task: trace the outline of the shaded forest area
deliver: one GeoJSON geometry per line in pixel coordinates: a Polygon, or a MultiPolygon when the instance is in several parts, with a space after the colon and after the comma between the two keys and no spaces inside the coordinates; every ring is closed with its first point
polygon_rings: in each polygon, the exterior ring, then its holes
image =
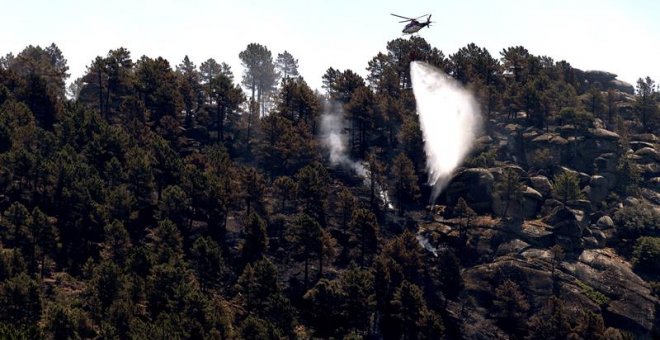
{"type": "Polygon", "coordinates": [[[244,67],[240,80],[227,64],[209,58],[198,66],[187,57],[174,67],[161,57],[134,59],[126,48],[115,49],[91,61],[85,75],[67,86],[68,63],[57,46],[29,46],[17,55],[0,57],[0,335],[4,338],[199,338],[232,339],[328,338],[413,339],[508,337],[537,339],[658,337],[660,278],[660,155],[657,135],[660,128],[660,95],[653,79],[640,79],[634,87],[603,71],[583,71],[546,56],[535,56],[521,46],[506,48],[496,57],[472,43],[447,56],[420,37],[393,40],[368,63],[366,80],[351,70],[328,69],[323,77],[324,93],[312,90],[298,73],[298,60],[285,50],[274,58],[266,46],[251,43],[239,55],[244,67]],[[409,63],[418,59],[439,67],[472,90],[479,101],[486,125],[475,149],[434,207],[428,207],[423,141],[410,82],[409,63]],[[345,118],[348,153],[366,167],[371,181],[328,162],[328,152],[319,140],[321,116],[339,108],[345,118]],[[381,188],[389,192],[394,208],[382,201],[381,188]]]}

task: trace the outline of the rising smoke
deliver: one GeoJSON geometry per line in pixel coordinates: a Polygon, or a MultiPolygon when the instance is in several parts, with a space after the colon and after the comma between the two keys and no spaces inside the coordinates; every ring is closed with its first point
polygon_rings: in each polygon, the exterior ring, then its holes
{"type": "Polygon", "coordinates": [[[339,104],[332,102],[326,102],[324,108],[324,112],[321,117],[320,130],[321,143],[329,152],[329,158],[332,165],[350,169],[363,178],[367,178],[367,170],[362,164],[351,159],[347,153],[347,146],[346,137],[344,130],[346,125],[341,113],[342,112],[339,104]]]}
{"type": "MultiPolygon", "coordinates": [[[[326,148],[329,152],[329,158],[332,165],[341,167],[349,170],[361,177],[365,186],[370,186],[371,182],[370,177],[370,173],[363,163],[355,161],[347,154],[347,145],[345,129],[346,124],[342,116],[342,111],[339,104],[332,102],[326,102],[320,124],[320,139],[322,146],[326,148]]],[[[380,183],[376,182],[375,186],[378,196],[385,207],[390,210],[394,210],[390,199],[387,191],[380,183]]]]}
{"type": "Polygon", "coordinates": [[[415,61],[410,66],[411,77],[418,115],[425,142],[425,151],[427,158],[428,184],[433,186],[431,202],[435,200],[451,179],[453,172],[460,164],[471,148],[481,126],[481,119],[477,103],[471,93],[455,80],[440,70],[426,63],[415,61]]]}

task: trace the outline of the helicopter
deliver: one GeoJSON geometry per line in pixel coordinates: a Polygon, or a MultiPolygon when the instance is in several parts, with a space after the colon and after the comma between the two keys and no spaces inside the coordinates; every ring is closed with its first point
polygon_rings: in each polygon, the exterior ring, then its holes
{"type": "Polygon", "coordinates": [[[408,22],[408,24],[404,28],[402,32],[405,34],[413,34],[417,32],[423,28],[428,26],[432,23],[430,20],[431,14],[424,15],[416,18],[410,18],[391,13],[391,15],[401,18],[406,19],[399,23],[408,22]],[[420,22],[416,20],[424,17],[428,17],[426,22],[420,22]]]}

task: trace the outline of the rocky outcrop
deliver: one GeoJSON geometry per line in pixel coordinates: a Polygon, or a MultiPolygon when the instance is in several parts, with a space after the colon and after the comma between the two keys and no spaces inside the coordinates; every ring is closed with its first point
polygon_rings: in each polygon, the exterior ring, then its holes
{"type": "Polygon", "coordinates": [[[553,186],[549,179],[545,176],[532,176],[531,178],[530,176],[531,187],[538,191],[539,192],[545,197],[550,197],[552,193],[553,186]]]}
{"type": "Polygon", "coordinates": [[[562,267],[566,272],[604,296],[609,300],[601,306],[606,323],[610,324],[638,335],[650,334],[654,324],[658,321],[656,315],[656,308],[660,307],[660,301],[651,294],[650,286],[630,269],[630,265],[615,253],[614,249],[607,249],[585,250],[575,262],[562,264],[562,267]]]}
{"type": "Polygon", "coordinates": [[[529,300],[532,312],[539,310],[548,297],[556,293],[563,301],[575,307],[603,314],[607,325],[630,332],[639,337],[649,336],[657,320],[656,310],[660,305],[660,301],[654,297],[648,284],[631,271],[630,266],[611,249],[596,249],[583,251],[578,258],[560,262],[553,275],[552,268],[553,256],[549,250],[532,247],[520,240],[514,239],[498,245],[496,258],[489,262],[466,269],[463,275],[466,283],[465,287],[470,295],[476,297],[476,305],[489,306],[494,297],[494,287],[506,279],[513,279],[525,293],[529,300]]]}
{"type": "Polygon", "coordinates": [[[495,214],[501,216],[505,215],[516,218],[533,218],[538,214],[544,201],[543,195],[529,186],[524,186],[521,199],[508,201],[505,198],[502,193],[494,192],[492,198],[492,209],[495,214]]]}
{"type": "Polygon", "coordinates": [[[589,129],[587,133],[581,133],[581,136],[569,140],[569,147],[570,153],[568,156],[568,160],[572,167],[580,171],[589,172],[594,172],[594,160],[605,153],[617,153],[620,136],[612,131],[601,129],[589,129]]]}
{"type": "Polygon", "coordinates": [[[464,198],[472,209],[479,213],[486,213],[491,211],[492,202],[491,198],[494,187],[495,180],[493,175],[489,170],[482,168],[469,168],[461,171],[455,176],[444,191],[443,194],[448,204],[453,205],[460,197],[464,198]]]}
{"type": "Polygon", "coordinates": [[[621,80],[616,79],[617,75],[609,72],[597,70],[582,71],[576,70],[577,77],[584,79],[581,83],[581,90],[584,91],[588,90],[593,85],[598,84],[602,91],[606,91],[610,89],[616,90],[630,95],[634,95],[634,89],[633,85],[621,80]]]}
{"type": "Polygon", "coordinates": [[[594,172],[606,178],[607,179],[608,189],[613,189],[616,185],[616,171],[618,159],[615,153],[605,153],[602,154],[594,160],[594,172]]]}
{"type": "Polygon", "coordinates": [[[660,162],[660,152],[654,148],[652,147],[643,147],[634,152],[634,155],[639,157],[640,158],[636,161],[641,164],[655,163],[660,162]]]}
{"type": "Polygon", "coordinates": [[[608,180],[604,177],[599,175],[591,176],[589,184],[585,189],[585,193],[593,205],[595,205],[603,201],[608,195],[610,191],[609,189],[608,180]]]}

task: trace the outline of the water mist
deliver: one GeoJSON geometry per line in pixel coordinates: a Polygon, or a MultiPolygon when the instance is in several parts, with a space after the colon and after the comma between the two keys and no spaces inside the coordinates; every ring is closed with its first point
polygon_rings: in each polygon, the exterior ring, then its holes
{"type": "Polygon", "coordinates": [[[411,80],[416,101],[420,124],[425,143],[425,151],[427,158],[428,184],[433,186],[430,202],[434,201],[450,180],[454,171],[461,163],[470,150],[481,126],[481,119],[476,101],[470,91],[465,88],[455,80],[440,70],[426,63],[415,61],[410,66],[411,80]]]}

